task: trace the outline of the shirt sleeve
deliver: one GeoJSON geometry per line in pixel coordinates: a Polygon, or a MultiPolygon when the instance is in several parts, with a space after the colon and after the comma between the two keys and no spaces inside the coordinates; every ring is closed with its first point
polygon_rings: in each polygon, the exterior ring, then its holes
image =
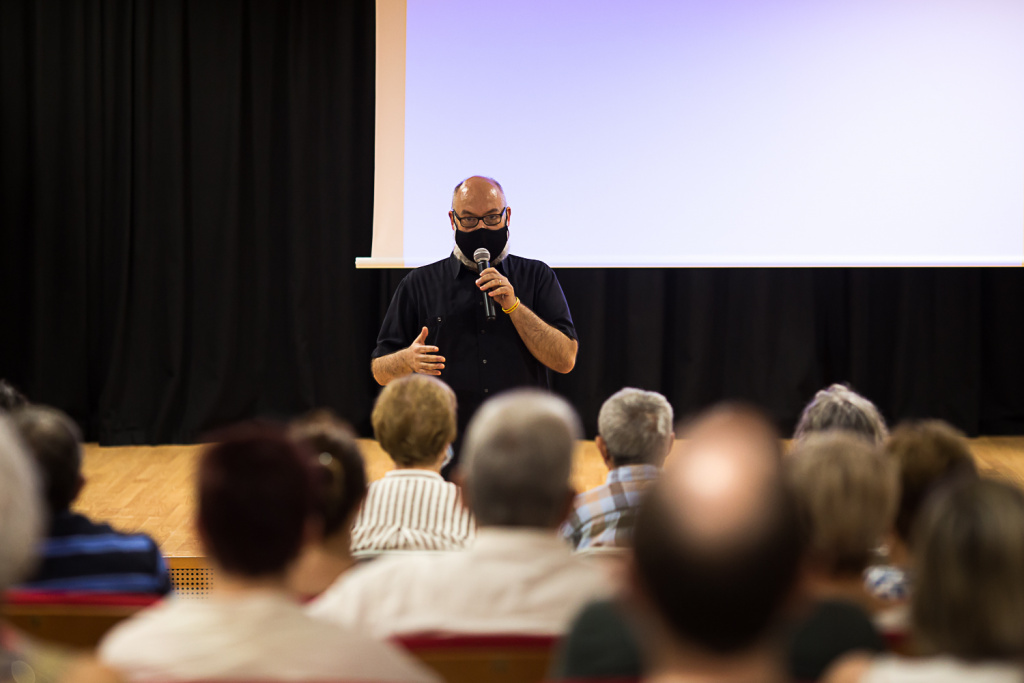
{"type": "Polygon", "coordinates": [[[562,332],[575,341],[578,338],[564,294],[553,270],[545,264],[540,262],[536,279],[536,289],[534,295],[533,310],[541,319],[562,332]]]}
{"type": "Polygon", "coordinates": [[[410,284],[410,274],[401,281],[390,303],[379,333],[376,346],[371,356],[374,359],[394,353],[409,346],[419,333],[420,316],[417,310],[413,288],[410,284]]]}

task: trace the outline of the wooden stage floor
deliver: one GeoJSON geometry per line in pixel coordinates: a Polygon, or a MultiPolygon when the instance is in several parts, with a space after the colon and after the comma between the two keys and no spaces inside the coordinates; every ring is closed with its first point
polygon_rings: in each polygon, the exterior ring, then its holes
{"type": "MultiPolygon", "coordinates": [[[[201,556],[202,552],[193,529],[194,494],[193,475],[201,446],[173,446],[104,448],[90,444],[85,446],[83,469],[86,485],[74,508],[97,520],[105,521],[124,531],[144,531],[157,540],[166,556],[177,557],[201,556]]],[[[982,470],[1004,476],[1024,486],[1024,437],[983,437],[970,440],[970,446],[982,470]]],[[[580,442],[574,457],[573,482],[577,490],[584,491],[604,482],[606,469],[592,441],[580,442]]],[[[374,440],[360,440],[371,481],[377,479],[392,467],[390,461],[374,440]]]]}

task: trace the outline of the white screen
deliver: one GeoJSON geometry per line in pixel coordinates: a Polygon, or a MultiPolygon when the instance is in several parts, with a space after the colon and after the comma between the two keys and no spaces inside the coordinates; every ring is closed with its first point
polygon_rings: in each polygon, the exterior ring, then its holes
{"type": "Polygon", "coordinates": [[[1021,265],[1024,254],[1024,0],[779,0],[610,1],[526,0],[499,3],[474,0],[408,0],[406,16],[403,178],[376,188],[376,203],[401,203],[403,265],[421,265],[447,256],[453,243],[447,214],[455,182],[473,173],[501,180],[512,208],[511,251],[561,266],[1021,265]]]}

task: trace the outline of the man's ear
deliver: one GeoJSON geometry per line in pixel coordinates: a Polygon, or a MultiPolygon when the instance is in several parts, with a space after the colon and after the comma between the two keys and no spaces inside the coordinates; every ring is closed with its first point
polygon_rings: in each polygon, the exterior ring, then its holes
{"type": "Polygon", "coordinates": [[[454,211],[452,210],[448,212],[448,214],[451,225],[453,231],[457,230],[457,228],[454,216],[454,211]]]}
{"type": "Polygon", "coordinates": [[[511,213],[511,207],[506,206],[506,227],[508,227],[510,223],[511,213]]]}

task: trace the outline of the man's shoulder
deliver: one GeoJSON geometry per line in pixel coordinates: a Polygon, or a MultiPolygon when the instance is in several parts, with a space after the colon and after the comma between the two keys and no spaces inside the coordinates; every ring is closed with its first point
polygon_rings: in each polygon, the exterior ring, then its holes
{"type": "Polygon", "coordinates": [[[508,254],[504,260],[507,265],[517,269],[521,269],[526,271],[539,272],[553,272],[552,268],[544,261],[538,259],[534,259],[514,254],[508,254]]]}
{"type": "Polygon", "coordinates": [[[451,561],[452,556],[459,551],[390,551],[363,563],[344,574],[318,598],[309,604],[309,612],[314,615],[329,612],[333,607],[347,605],[355,598],[363,598],[372,593],[375,587],[386,587],[391,592],[403,589],[415,590],[412,580],[423,581],[436,576],[440,577],[444,575],[437,568],[451,561]]]}
{"type": "Polygon", "coordinates": [[[103,522],[95,522],[79,513],[56,519],[51,533],[46,540],[48,545],[59,547],[83,547],[94,553],[101,549],[110,552],[138,552],[151,550],[157,547],[156,542],[148,535],[142,532],[122,532],[103,522]]]}
{"type": "Polygon", "coordinates": [[[450,255],[437,261],[416,267],[410,270],[406,275],[406,279],[416,279],[430,277],[435,277],[447,275],[451,275],[455,267],[453,263],[453,255],[450,255]]]}

